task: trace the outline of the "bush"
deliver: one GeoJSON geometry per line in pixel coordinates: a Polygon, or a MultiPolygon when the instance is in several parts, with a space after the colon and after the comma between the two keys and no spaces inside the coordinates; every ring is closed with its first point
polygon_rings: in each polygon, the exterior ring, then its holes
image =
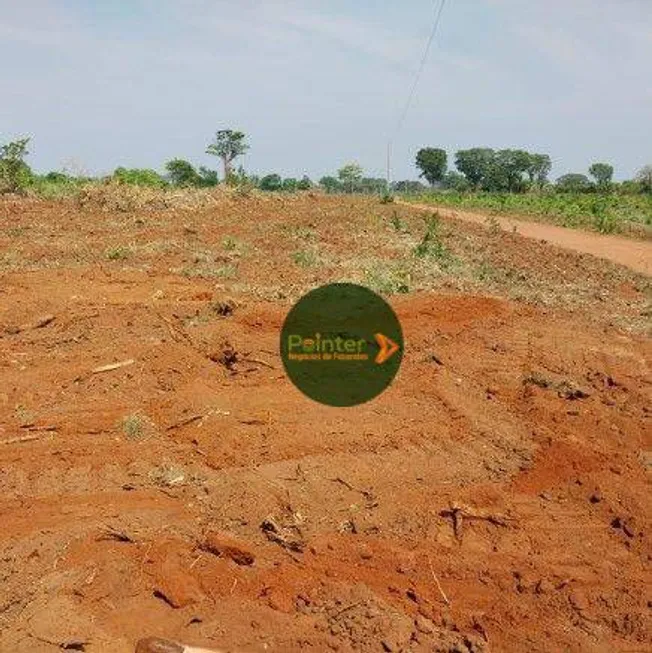
{"type": "Polygon", "coordinates": [[[112,178],[119,183],[154,188],[163,188],[168,185],[167,181],[155,171],[151,169],[129,169],[122,167],[118,167],[113,173],[112,178]]]}
{"type": "Polygon", "coordinates": [[[92,180],[84,177],[74,177],[61,172],[50,172],[44,175],[34,175],[31,180],[29,192],[43,199],[61,199],[71,197],[79,193],[84,184],[92,180]]]}
{"type": "Polygon", "coordinates": [[[281,177],[277,173],[273,173],[263,176],[259,183],[259,189],[266,191],[277,191],[281,189],[283,183],[281,177]]]}
{"type": "Polygon", "coordinates": [[[592,185],[589,179],[585,175],[576,173],[570,173],[564,175],[557,179],[556,186],[559,191],[566,192],[585,192],[592,189],[592,185]]]}
{"type": "Polygon", "coordinates": [[[192,164],[185,160],[177,158],[169,161],[165,164],[165,168],[168,173],[168,179],[173,185],[181,187],[211,187],[218,185],[218,176],[216,171],[200,166],[199,171],[196,170],[192,164]]]}
{"type": "Polygon", "coordinates": [[[11,193],[24,192],[31,182],[33,177],[30,167],[24,162],[24,158],[28,155],[27,146],[29,142],[30,138],[25,138],[0,146],[0,193],[11,193]]]}
{"type": "Polygon", "coordinates": [[[219,180],[217,171],[209,169],[203,166],[199,166],[199,186],[204,187],[211,187],[219,185],[219,180]]]}
{"type": "Polygon", "coordinates": [[[287,178],[283,180],[282,186],[282,190],[286,192],[295,192],[298,187],[298,181],[294,178],[287,178]]]}
{"type": "Polygon", "coordinates": [[[300,190],[310,190],[313,186],[313,184],[309,177],[308,178],[305,174],[300,181],[297,184],[297,189],[300,190]]]}
{"type": "Polygon", "coordinates": [[[200,185],[200,177],[192,164],[184,160],[176,158],[167,162],[164,167],[168,173],[168,180],[174,185],[183,187],[200,185]]]}

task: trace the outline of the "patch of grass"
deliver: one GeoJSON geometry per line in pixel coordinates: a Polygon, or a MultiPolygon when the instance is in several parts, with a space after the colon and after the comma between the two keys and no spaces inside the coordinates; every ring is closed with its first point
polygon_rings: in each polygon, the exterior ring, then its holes
{"type": "Polygon", "coordinates": [[[6,232],[8,237],[12,238],[16,238],[25,235],[30,227],[24,226],[18,226],[16,227],[12,227],[8,228],[6,232]]]}
{"type": "Polygon", "coordinates": [[[443,242],[440,232],[440,219],[436,212],[426,219],[426,230],[421,240],[414,248],[412,253],[416,257],[422,259],[426,258],[436,260],[441,268],[446,269],[456,260],[453,255],[443,242]]]}
{"type": "Polygon", "coordinates": [[[177,487],[186,484],[189,480],[188,475],[182,466],[172,463],[164,463],[152,469],[149,473],[150,480],[156,485],[162,487],[177,487]]]}
{"type": "Polygon", "coordinates": [[[121,422],[121,429],[126,438],[130,440],[141,440],[145,438],[148,430],[151,428],[151,424],[145,416],[139,413],[134,413],[124,417],[121,422]]]}
{"type": "Polygon", "coordinates": [[[494,281],[499,277],[498,273],[496,269],[486,261],[483,261],[475,268],[473,273],[475,278],[482,282],[490,282],[494,281]]]}
{"type": "Polygon", "coordinates": [[[394,230],[398,233],[408,233],[409,231],[406,223],[401,217],[396,210],[394,210],[390,219],[390,223],[394,230]]]}
{"type": "Polygon", "coordinates": [[[233,256],[237,257],[242,256],[246,254],[248,250],[247,244],[243,241],[233,236],[227,235],[222,242],[222,246],[224,250],[233,256]]]}
{"type": "Polygon", "coordinates": [[[314,242],[317,238],[317,233],[315,229],[311,227],[307,226],[289,226],[284,229],[287,233],[289,237],[299,241],[314,242]]]}
{"type": "Polygon", "coordinates": [[[235,251],[238,249],[239,241],[235,238],[231,236],[227,236],[223,239],[222,244],[224,250],[229,251],[235,251]]]}
{"type": "Polygon", "coordinates": [[[28,409],[21,404],[20,404],[15,407],[14,414],[21,425],[29,424],[35,421],[36,417],[36,413],[28,409]]]}
{"type": "Polygon", "coordinates": [[[394,202],[394,197],[391,193],[385,192],[382,196],[381,194],[380,203],[383,204],[389,204],[394,202]]]}
{"type": "Polygon", "coordinates": [[[131,251],[129,247],[123,246],[116,246],[108,248],[105,252],[105,255],[107,259],[112,261],[125,260],[130,257],[131,251]]]}
{"type": "Polygon", "coordinates": [[[501,231],[499,223],[495,216],[492,215],[487,217],[486,222],[488,228],[491,235],[498,235],[501,231]]]}
{"type": "Polygon", "coordinates": [[[294,263],[302,267],[311,267],[315,266],[318,262],[318,257],[315,251],[311,250],[298,250],[293,253],[291,257],[294,263]]]}
{"type": "Polygon", "coordinates": [[[373,290],[383,295],[402,294],[406,294],[410,292],[411,275],[410,271],[403,267],[398,266],[378,265],[364,271],[365,284],[373,290]]]}
{"type": "Polygon", "coordinates": [[[209,278],[234,279],[238,277],[238,266],[234,264],[226,264],[222,266],[213,266],[209,264],[203,264],[205,265],[188,266],[176,271],[188,278],[209,278]]]}

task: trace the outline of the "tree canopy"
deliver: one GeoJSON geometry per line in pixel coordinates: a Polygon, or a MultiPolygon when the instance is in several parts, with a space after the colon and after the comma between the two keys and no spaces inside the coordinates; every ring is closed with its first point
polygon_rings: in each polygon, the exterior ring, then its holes
{"type": "Polygon", "coordinates": [[[591,165],[589,169],[589,173],[595,180],[598,187],[603,190],[608,188],[611,183],[614,171],[613,166],[607,163],[597,162],[591,165]]]}
{"type": "Polygon", "coordinates": [[[246,137],[243,132],[229,129],[217,131],[213,142],[207,146],[206,153],[220,157],[222,159],[224,171],[224,180],[230,183],[231,175],[231,165],[234,159],[243,154],[249,149],[249,145],[245,141],[246,137]]]}
{"type": "Polygon", "coordinates": [[[441,182],[447,170],[447,154],[445,150],[438,148],[427,147],[419,150],[416,156],[416,166],[421,172],[419,176],[425,178],[431,186],[440,181],[441,182]]]}

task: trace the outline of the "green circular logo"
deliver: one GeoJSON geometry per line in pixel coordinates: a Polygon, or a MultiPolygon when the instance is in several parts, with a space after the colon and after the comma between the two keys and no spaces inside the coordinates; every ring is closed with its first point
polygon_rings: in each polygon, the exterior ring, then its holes
{"type": "Polygon", "coordinates": [[[281,332],[280,351],[286,372],[296,387],[313,400],[335,407],[345,407],[357,405],[373,399],[389,386],[400,367],[404,346],[401,326],[394,312],[387,302],[366,287],[348,283],[333,283],[314,289],[301,298],[288,313],[281,332]]]}

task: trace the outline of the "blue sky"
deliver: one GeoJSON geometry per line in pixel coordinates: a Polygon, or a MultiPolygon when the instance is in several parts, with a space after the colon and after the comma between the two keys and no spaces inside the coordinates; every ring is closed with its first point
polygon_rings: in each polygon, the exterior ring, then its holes
{"type": "MultiPolygon", "coordinates": [[[[386,143],[393,132],[420,60],[437,4],[431,1],[309,0],[0,0],[0,143],[25,134],[33,136],[31,163],[38,170],[69,168],[104,174],[119,165],[161,168],[166,160],[179,156],[198,164],[218,166],[204,151],[215,130],[232,127],[247,132],[251,148],[244,162],[247,170],[318,178],[349,161],[358,161],[369,175],[384,176],[386,143]]],[[[420,146],[445,147],[451,160],[455,150],[472,146],[519,147],[551,154],[554,177],[569,171],[585,171],[593,160],[613,162],[617,178],[627,178],[652,159],[652,0],[448,0],[436,39],[405,123],[393,142],[393,178],[415,178],[414,155],[420,146]]]]}

